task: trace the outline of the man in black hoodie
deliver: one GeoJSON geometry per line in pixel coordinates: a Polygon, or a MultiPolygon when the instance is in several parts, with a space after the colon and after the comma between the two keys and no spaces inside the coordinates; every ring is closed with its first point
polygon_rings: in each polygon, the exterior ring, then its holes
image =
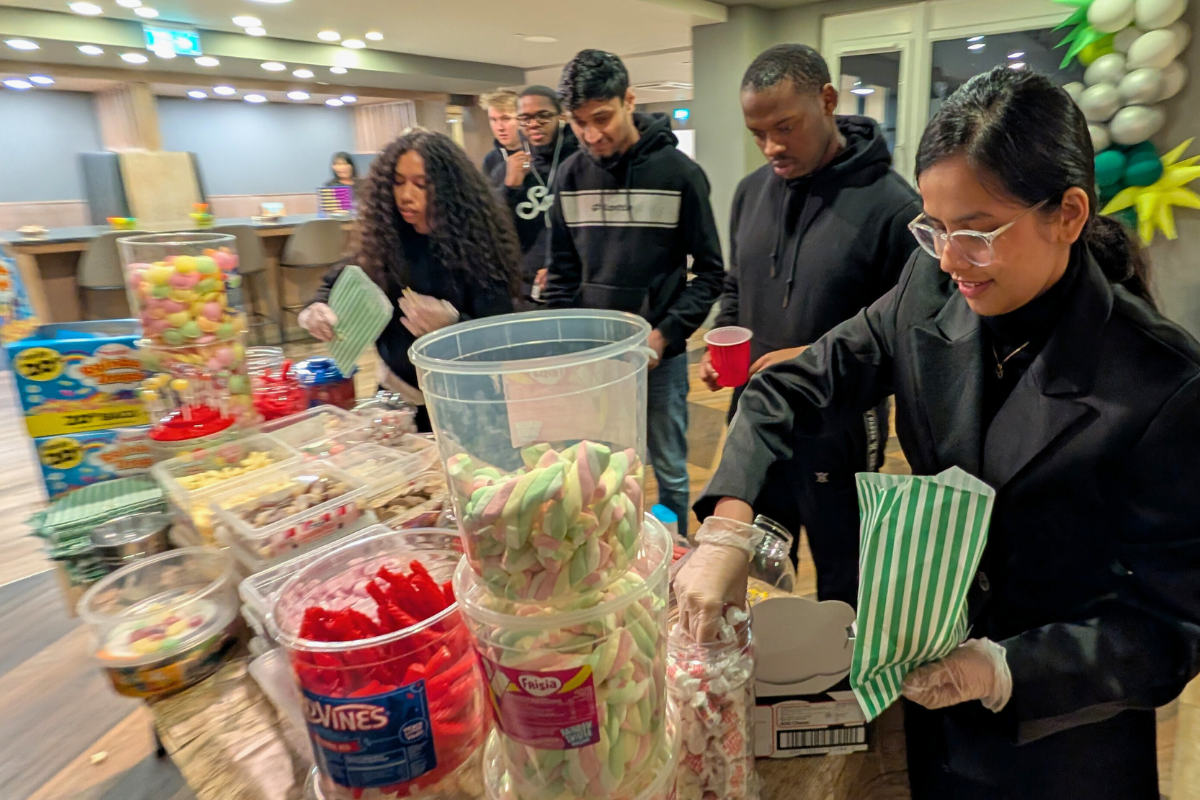
{"type": "Polygon", "coordinates": [[[479,104],[487,113],[490,127],[494,135],[493,147],[483,158],[481,169],[486,178],[495,174],[497,165],[502,164],[513,153],[521,150],[517,120],[517,95],[510,90],[499,90],[479,96],[479,104]]]}
{"type": "Polygon", "coordinates": [[[578,150],[578,141],[565,120],[558,95],[550,87],[535,85],[522,90],[517,101],[517,120],[520,127],[522,148],[495,165],[489,178],[494,185],[502,185],[505,199],[512,213],[522,252],[522,298],[528,305],[537,300],[544,283],[550,255],[550,212],[553,202],[553,188],[560,165],[578,150]]]}
{"type": "MultiPolygon", "coordinates": [[[[891,157],[882,133],[874,120],[859,116],[834,116],[839,101],[826,64],[817,51],[801,44],[774,46],[758,56],[744,75],[741,96],[745,122],[769,163],[742,179],[734,196],[731,219],[730,270],[726,278],[717,325],[738,325],[752,330],[752,373],[791,357],[891,289],[917,244],[906,225],[922,211],[918,195],[891,167],[891,157]]],[[[816,567],[820,599],[841,599],[853,605],[857,599],[859,514],[853,474],[879,469],[888,425],[886,404],[868,415],[863,424],[833,435],[804,440],[789,463],[777,465],[754,508],[796,532],[804,525],[816,567]]],[[[716,376],[705,354],[700,376],[716,390],[716,376]]],[[[730,413],[735,410],[741,390],[736,391],[730,413]]]]}
{"type": "Polygon", "coordinates": [[[640,314],[653,326],[648,343],[655,352],[648,381],[647,446],[659,488],[659,501],[678,515],[681,530],[686,529],[689,484],[687,468],[687,338],[703,323],[720,291],[724,273],[717,231],[709,200],[709,184],[701,168],[676,149],[677,141],[665,116],[636,114],[626,68],[616,55],[595,50],[583,50],[565,66],[558,92],[582,150],[560,167],[552,213],[552,256],[544,298],[549,306],[619,310],[640,314]],[[693,278],[689,283],[687,257],[691,255],[693,278]]]}

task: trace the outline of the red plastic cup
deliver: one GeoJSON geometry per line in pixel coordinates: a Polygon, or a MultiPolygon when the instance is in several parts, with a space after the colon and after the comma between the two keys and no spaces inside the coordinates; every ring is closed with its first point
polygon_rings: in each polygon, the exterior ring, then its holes
{"type": "Polygon", "coordinates": [[[746,328],[734,326],[728,326],[710,330],[704,337],[713,367],[718,374],[718,385],[725,387],[738,387],[747,383],[749,376],[752,331],[746,328]]]}

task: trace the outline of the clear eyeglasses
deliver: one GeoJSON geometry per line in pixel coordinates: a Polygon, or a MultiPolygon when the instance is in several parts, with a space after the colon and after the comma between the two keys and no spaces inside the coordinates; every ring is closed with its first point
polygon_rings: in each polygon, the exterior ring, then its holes
{"type": "Polygon", "coordinates": [[[922,249],[940,261],[948,241],[961,257],[973,265],[982,267],[990,265],[995,260],[994,240],[1010,228],[1023,217],[1042,207],[1048,201],[1042,201],[1020,213],[1008,223],[990,232],[982,232],[970,230],[959,230],[949,233],[937,229],[921,221],[925,218],[924,212],[908,224],[908,228],[922,249]]]}

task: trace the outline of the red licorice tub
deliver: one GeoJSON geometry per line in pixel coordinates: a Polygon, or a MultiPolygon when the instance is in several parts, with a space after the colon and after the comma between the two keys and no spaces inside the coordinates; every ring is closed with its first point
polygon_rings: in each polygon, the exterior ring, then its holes
{"type": "Polygon", "coordinates": [[[449,587],[460,553],[410,550],[403,545],[410,532],[393,532],[379,525],[380,534],[357,539],[329,552],[297,573],[280,591],[268,624],[287,653],[302,696],[303,710],[316,762],[315,791],[321,798],[354,800],[395,797],[465,797],[462,768],[481,748],[488,729],[482,680],[469,635],[449,587]]]}

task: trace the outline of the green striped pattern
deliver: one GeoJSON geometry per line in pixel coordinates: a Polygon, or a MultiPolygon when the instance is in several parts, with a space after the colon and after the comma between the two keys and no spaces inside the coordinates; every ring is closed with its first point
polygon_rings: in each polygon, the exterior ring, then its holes
{"type": "Polygon", "coordinates": [[[329,345],[329,350],[340,372],[347,377],[352,374],[359,357],[368,346],[373,345],[393,316],[392,305],[383,290],[356,265],[349,265],[343,269],[330,292],[328,304],[338,319],[334,329],[335,338],[329,345]]]}
{"type": "Polygon", "coordinates": [[[966,598],[984,550],[995,494],[989,486],[956,467],[934,476],[906,476],[865,473],[856,475],[861,518],[860,553],[860,583],[856,633],[851,671],[851,686],[868,720],[874,718],[899,698],[904,678],[915,667],[945,656],[965,639],[967,632],[966,598]]]}

